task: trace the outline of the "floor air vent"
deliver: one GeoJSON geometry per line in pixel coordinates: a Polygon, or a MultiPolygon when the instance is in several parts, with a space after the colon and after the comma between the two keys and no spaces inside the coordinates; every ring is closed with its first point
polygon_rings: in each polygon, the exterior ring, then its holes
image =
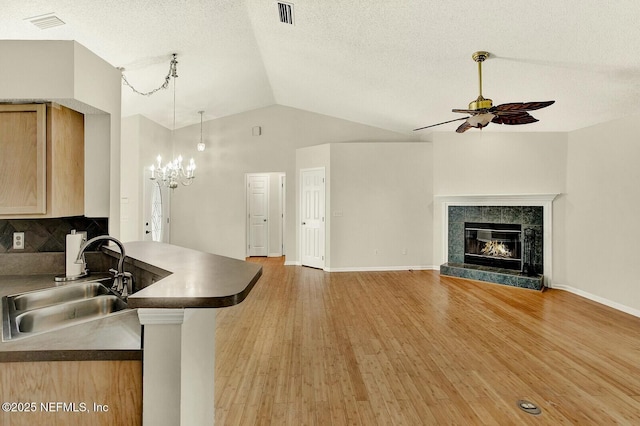
{"type": "Polygon", "coordinates": [[[278,5],[279,17],[281,23],[293,25],[294,24],[293,13],[293,3],[279,2],[276,4],[278,5]]]}

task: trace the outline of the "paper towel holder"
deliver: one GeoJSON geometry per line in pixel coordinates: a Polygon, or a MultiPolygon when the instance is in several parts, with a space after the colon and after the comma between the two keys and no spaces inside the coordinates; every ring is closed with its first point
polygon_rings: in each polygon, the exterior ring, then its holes
{"type": "MultiPolygon", "coordinates": [[[[65,274],[54,277],[55,282],[61,282],[74,281],[88,276],[89,274],[88,270],[84,267],[80,267],[80,272],[76,274],[69,274],[69,261],[72,261],[75,265],[79,249],[86,240],[86,232],[77,233],[74,228],[67,237],[67,243],[65,249],[66,264],[65,265],[65,274]],[[69,253],[70,246],[69,239],[72,236],[77,236],[79,244],[77,244],[78,252],[73,253],[69,253]]],[[[82,257],[82,265],[87,265],[84,261],[84,253],[82,257]]]]}

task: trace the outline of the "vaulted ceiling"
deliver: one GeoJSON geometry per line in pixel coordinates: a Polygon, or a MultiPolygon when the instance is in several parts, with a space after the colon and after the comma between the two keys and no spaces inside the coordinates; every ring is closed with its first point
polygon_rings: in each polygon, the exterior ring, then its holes
{"type": "MultiPolygon", "coordinates": [[[[483,94],[497,103],[556,100],[553,106],[532,113],[540,122],[523,126],[491,125],[484,131],[569,131],[640,112],[640,2],[629,0],[610,2],[586,0],[542,0],[536,1],[460,0],[453,2],[430,0],[293,0],[294,26],[280,22],[276,0],[4,0],[0,12],[0,39],[47,40],[76,40],[115,67],[122,67],[129,82],[141,92],[161,86],[167,73],[172,52],[178,54],[178,78],[176,84],[176,128],[200,122],[199,109],[207,120],[275,104],[293,107],[409,134],[413,128],[461,117],[450,109],[464,108],[478,96],[477,66],[470,57],[475,50],[488,50],[492,55],[483,65],[483,94]],[[31,22],[33,16],[53,14],[66,24],[41,30],[31,22]]],[[[123,116],[141,114],[169,128],[173,128],[173,86],[145,98],[122,86],[123,116]]],[[[452,123],[427,131],[453,131],[458,124],[452,123]]]]}

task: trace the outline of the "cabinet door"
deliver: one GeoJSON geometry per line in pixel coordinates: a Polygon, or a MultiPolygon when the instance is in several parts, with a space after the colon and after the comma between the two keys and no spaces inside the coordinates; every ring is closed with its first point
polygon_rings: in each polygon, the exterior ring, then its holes
{"type": "Polygon", "coordinates": [[[39,104],[31,105],[0,105],[0,214],[44,214],[46,210],[46,124],[45,105],[39,104]]]}
{"type": "Polygon", "coordinates": [[[84,214],[84,115],[65,107],[58,105],[47,108],[47,193],[48,199],[47,216],[58,217],[80,216],[84,214]]]}

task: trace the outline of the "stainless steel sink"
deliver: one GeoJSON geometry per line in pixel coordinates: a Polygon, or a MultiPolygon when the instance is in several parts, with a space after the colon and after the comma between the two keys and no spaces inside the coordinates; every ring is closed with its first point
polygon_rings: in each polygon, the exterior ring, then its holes
{"type": "Polygon", "coordinates": [[[15,317],[16,330],[20,333],[38,333],[53,330],[58,328],[72,325],[95,319],[102,318],[112,313],[125,309],[127,304],[115,295],[100,295],[85,299],[62,303],[33,310],[20,314],[15,317]]]}
{"type": "Polygon", "coordinates": [[[110,290],[101,283],[108,280],[102,281],[91,281],[72,284],[36,291],[29,292],[11,296],[16,311],[24,311],[76,300],[85,299],[99,295],[110,294],[110,290]]]}
{"type": "Polygon", "coordinates": [[[128,310],[127,305],[124,301],[109,289],[111,279],[102,279],[71,284],[2,297],[3,321],[3,341],[14,340],[94,320],[108,317],[128,310]]]}

